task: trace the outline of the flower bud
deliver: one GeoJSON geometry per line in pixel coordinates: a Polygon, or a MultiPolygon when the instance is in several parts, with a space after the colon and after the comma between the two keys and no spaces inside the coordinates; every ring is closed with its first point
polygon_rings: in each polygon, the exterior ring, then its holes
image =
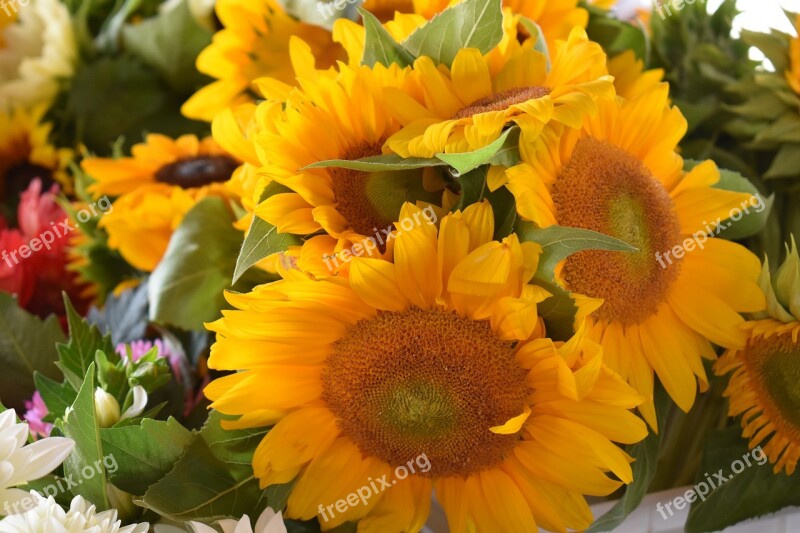
{"type": "Polygon", "coordinates": [[[120,420],[120,406],[116,399],[102,388],[98,387],[95,392],[94,396],[95,404],[95,409],[98,425],[102,428],[107,428],[112,426],[120,420]]]}

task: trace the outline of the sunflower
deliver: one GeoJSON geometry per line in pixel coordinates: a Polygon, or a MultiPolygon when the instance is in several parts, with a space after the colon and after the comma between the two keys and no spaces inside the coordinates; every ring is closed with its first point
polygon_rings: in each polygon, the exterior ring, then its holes
{"type": "MultiPolygon", "coordinates": [[[[325,530],[358,519],[361,532],[420,531],[427,517],[433,489],[447,514],[451,531],[535,531],[538,524],[551,530],[584,529],[593,518],[582,495],[605,495],[631,480],[630,457],[611,442],[635,443],[646,435],[646,425],[630,411],[642,398],[603,365],[599,346],[578,334],[566,344],[546,339],[535,306],[549,294],[528,282],[535,271],[541,247],[512,235],[500,242],[492,241],[494,216],[486,201],[444,217],[440,230],[423,224],[397,236],[393,263],[378,259],[356,258],[349,278],[314,281],[298,276],[255,288],[250,294],[227,294],[235,309],[208,327],[218,334],[208,363],[215,369],[238,371],[213,382],[204,390],[217,411],[241,417],[225,424],[232,429],[274,425],[255,452],[252,466],[263,487],[297,480],[285,511],[288,518],[312,519],[320,512],[325,530]],[[365,503],[338,513],[327,506],[371,481],[389,477],[394,472],[400,479],[365,503]],[[416,457],[419,468],[404,480],[402,474],[416,457]]],[[[421,215],[420,209],[406,202],[400,220],[421,215]]]]}
{"type": "Polygon", "coordinates": [[[12,107],[21,106],[30,107],[49,104],[58,92],[60,81],[73,76],[77,55],[77,45],[73,32],[70,13],[66,6],[57,0],[30,0],[24,4],[6,3],[0,13],[0,112],[8,112],[12,107]]]}
{"type": "Polygon", "coordinates": [[[644,70],[644,62],[631,50],[627,50],[608,60],[608,73],[614,77],[614,85],[617,95],[630,99],[637,97],[661,83],[664,77],[664,69],[658,69],[644,70]]]}
{"type": "Polygon", "coordinates": [[[129,264],[142,271],[153,271],[163,256],[171,236],[189,210],[200,200],[209,195],[229,196],[226,184],[240,163],[228,155],[210,138],[200,140],[192,135],[186,135],[174,140],[162,135],[152,134],[147,136],[146,142],[132,147],[132,156],[118,159],[87,158],[81,164],[84,171],[96,181],[88,189],[97,199],[104,196],[117,197],[111,210],[101,218],[99,225],[107,231],[109,247],[118,251],[129,264]]]}
{"type": "Polygon", "coordinates": [[[604,304],[586,319],[590,337],[603,345],[605,361],[649,401],[639,409],[653,428],[657,420],[652,400],[654,371],[679,407],[686,411],[694,404],[698,380],[703,391],[708,384],[701,358],[715,359],[710,341],[728,348],[741,348],[745,341],[740,313],[762,310],[765,301],[756,283],[760,266],[756,257],[742,246],[708,235],[737,208],[752,204],[751,195],[711,188],[721,177],[713,162],[705,162],[684,174],[682,158],[674,151],[686,128],[686,121],[677,109],[668,107],[668,85],[662,84],[634,99],[601,102],[599,113],[586,119],[582,128],[571,129],[559,124],[551,125],[537,137],[527,137],[523,127],[521,149],[523,163],[506,171],[507,185],[516,198],[518,214],[542,227],[556,225],[589,229],[621,239],[639,249],[635,252],[583,251],[568,258],[558,269],[558,281],[575,293],[604,300],[604,304]]]}
{"type": "MultiPolygon", "coordinates": [[[[267,118],[252,135],[261,164],[258,174],[269,182],[274,182],[287,189],[259,203],[254,209],[254,214],[275,226],[279,232],[306,235],[322,232],[310,245],[326,251],[318,256],[316,265],[329,275],[345,265],[335,254],[369,238],[375,247],[369,250],[370,255],[384,255],[391,244],[385,239],[406,195],[430,202],[441,201],[441,192],[430,192],[438,186],[434,176],[425,182],[424,171],[369,173],[339,168],[305,168],[311,164],[334,159],[355,159],[382,154],[385,141],[401,127],[388,113],[383,88],[403,87],[407,80],[407,70],[379,65],[374,68],[342,65],[339,73],[334,77],[313,68],[313,58],[307,45],[298,39],[292,42],[292,55],[302,90],[287,91],[278,80],[260,80],[259,85],[270,100],[260,105],[257,112],[267,118]]],[[[242,137],[229,114],[227,119],[216,122],[215,135],[224,146],[242,137]]],[[[264,190],[261,183],[252,190],[264,190]]]]}
{"type": "MultiPolygon", "coordinates": [[[[530,132],[552,120],[578,127],[584,114],[594,111],[596,99],[613,95],[612,80],[607,74],[604,53],[599,45],[589,41],[584,30],[576,27],[566,41],[560,41],[555,49],[552,67],[549,71],[545,55],[536,50],[532,38],[520,44],[516,38],[516,30],[506,24],[506,37],[498,48],[483,57],[477,49],[463,49],[458,52],[451,70],[437,65],[428,57],[420,57],[415,63],[411,78],[419,87],[416,95],[387,89],[389,107],[405,128],[390,138],[386,146],[403,157],[431,157],[440,152],[467,152],[481,148],[496,140],[509,122],[526,123],[530,132]]],[[[506,21],[515,19],[506,11],[506,21]]]]}
{"type": "Polygon", "coordinates": [[[65,169],[72,158],[72,152],[67,149],[59,149],[50,144],[49,139],[53,124],[42,122],[46,110],[42,105],[29,110],[17,108],[7,114],[0,112],[0,203],[12,205],[19,201],[20,194],[27,189],[34,178],[41,178],[42,188],[46,190],[55,182],[68,193],[71,189],[71,183],[65,169]]]}
{"type": "Polygon", "coordinates": [[[743,436],[748,439],[751,449],[767,441],[762,450],[774,465],[775,474],[784,469],[789,476],[795,471],[800,452],[800,409],[798,384],[800,380],[800,266],[796,246],[792,240],[792,247],[784,264],[778,271],[774,287],[770,277],[769,266],[766,260],[762,270],[761,287],[767,296],[768,310],[744,325],[748,340],[744,349],[729,350],[716,364],[715,371],[718,375],[732,373],[725,394],[729,399],[729,415],[733,417],[742,415],[743,436]]]}
{"type": "Polygon", "coordinates": [[[214,35],[212,43],[197,58],[197,69],[217,80],[199,91],[184,104],[182,111],[186,117],[210,122],[216,113],[226,108],[253,100],[251,92],[254,80],[267,76],[292,84],[295,80],[289,57],[289,41],[292,36],[298,36],[308,43],[321,68],[326,68],[334,64],[341,56],[341,48],[332,41],[330,32],[322,28],[300,22],[288,15],[276,0],[219,0],[216,5],[216,13],[225,28],[214,35]]]}

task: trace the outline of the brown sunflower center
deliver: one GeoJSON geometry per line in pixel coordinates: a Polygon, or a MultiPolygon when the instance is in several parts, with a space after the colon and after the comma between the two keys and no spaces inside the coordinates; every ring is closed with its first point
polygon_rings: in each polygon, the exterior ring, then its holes
{"type": "Polygon", "coordinates": [[[526,383],[526,371],[516,364],[513,344],[496,338],[487,322],[476,322],[446,311],[413,308],[401,313],[381,312],[374,318],[356,323],[334,346],[323,375],[323,398],[337,417],[341,431],[353,440],[365,455],[376,457],[393,466],[400,466],[424,453],[432,464],[427,476],[465,476],[501,463],[516,444],[519,436],[493,434],[489,428],[501,425],[522,413],[531,390],[526,383]]]}
{"type": "Polygon", "coordinates": [[[26,190],[34,179],[39,178],[42,182],[42,190],[45,191],[50,189],[54,183],[52,170],[26,161],[21,163],[11,166],[2,177],[0,184],[2,194],[0,197],[14,201],[18,200],[20,194],[26,190]]]}
{"type": "Polygon", "coordinates": [[[744,357],[753,385],[765,411],[771,422],[793,436],[800,442],[800,344],[792,341],[792,334],[784,334],[767,337],[755,337],[744,351],[744,357]]]}
{"type": "MultiPolygon", "coordinates": [[[[328,172],[332,179],[332,188],[337,206],[337,211],[347,222],[350,228],[362,235],[372,235],[385,228],[393,222],[379,213],[372,198],[369,197],[371,173],[341,168],[329,168],[328,172]]],[[[365,143],[354,147],[342,155],[342,159],[354,160],[382,154],[383,141],[372,144],[365,143]]]]}
{"type": "Polygon", "coordinates": [[[213,155],[182,159],[161,167],[156,174],[156,181],[178,186],[184,189],[196,188],[215,183],[219,183],[228,181],[239,164],[231,157],[220,155],[213,155]]]}
{"type": "Polygon", "coordinates": [[[480,99],[461,109],[453,115],[452,119],[456,120],[471,117],[483,113],[494,111],[502,111],[508,109],[510,106],[523,103],[529,100],[537,99],[547,95],[552,91],[549,88],[540,86],[529,86],[525,87],[520,87],[500,92],[490,96],[480,99]]]}
{"type": "Polygon", "coordinates": [[[672,284],[679,274],[680,260],[675,258],[663,268],[654,254],[669,252],[680,240],[680,225],[667,192],[638,159],[610,143],[590,138],[579,140],[553,188],[553,196],[559,225],[588,229],[615,237],[638,248],[637,252],[586,251],[571,255],[564,264],[563,275],[570,289],[578,293],[604,300],[604,305],[594,314],[598,318],[629,325],[639,323],[655,313],[659,304],[665,300],[672,284]]]}

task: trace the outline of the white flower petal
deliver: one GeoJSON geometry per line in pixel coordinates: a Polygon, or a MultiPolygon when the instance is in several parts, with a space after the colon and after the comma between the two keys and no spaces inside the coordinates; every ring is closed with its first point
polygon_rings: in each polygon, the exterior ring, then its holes
{"type": "Polygon", "coordinates": [[[142,386],[136,386],[133,390],[133,397],[134,397],[132,405],[122,414],[120,420],[124,420],[130,418],[134,418],[140,415],[144,410],[148,401],[148,394],[142,386]]]}
{"type": "Polygon", "coordinates": [[[72,439],[61,437],[49,437],[37,441],[20,449],[13,457],[13,462],[15,469],[15,473],[11,482],[12,485],[20,485],[40,478],[48,474],[60,466],[73,450],[75,445],[72,439]]]}

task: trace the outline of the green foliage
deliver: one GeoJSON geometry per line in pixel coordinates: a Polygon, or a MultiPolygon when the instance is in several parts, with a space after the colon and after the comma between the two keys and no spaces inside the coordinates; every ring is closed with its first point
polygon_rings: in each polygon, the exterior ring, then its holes
{"type": "Polygon", "coordinates": [[[358,12],[361,14],[366,33],[364,55],[362,59],[362,64],[373,68],[377,63],[387,66],[394,64],[405,67],[413,64],[414,58],[411,53],[396,42],[375,16],[362,8],[358,8],[358,12]]]}
{"type": "Polygon", "coordinates": [[[741,427],[735,426],[713,433],[708,438],[695,484],[707,483],[706,476],[711,476],[717,486],[709,491],[703,501],[697,500],[692,505],[686,525],[686,532],[693,533],[717,531],[744,520],[775,512],[787,506],[800,505],[800,475],[775,474],[771,465],[763,459],[761,465],[757,464],[761,455],[750,451],[745,440],[741,436],[741,427]],[[728,480],[722,485],[713,475],[719,472],[728,480]],[[738,475],[733,469],[740,470],[733,464],[737,461],[743,464],[744,468],[738,475]],[[752,466],[744,465],[746,455],[752,466]]]}
{"type": "Polygon", "coordinates": [[[64,336],[57,318],[52,315],[44,321],[20,308],[15,298],[7,293],[0,292],[0,362],[4,370],[0,374],[0,398],[6,406],[19,408],[23,407],[24,401],[30,399],[34,392],[34,374],[39,373],[52,377],[57,377],[59,373],[54,363],[57,358],[56,343],[64,341],[64,336]]]}
{"type": "Polygon", "coordinates": [[[173,325],[188,330],[204,330],[204,323],[216,319],[220,309],[226,308],[223,290],[230,288],[243,237],[242,233],[233,227],[235,217],[226,200],[216,197],[209,197],[196,204],[186,215],[178,228],[172,236],[164,256],[149,280],[150,319],[155,322],[173,325]]]}
{"type": "Polygon", "coordinates": [[[516,125],[507,129],[494,141],[488,145],[475,151],[464,153],[442,153],[436,154],[436,157],[454,168],[457,173],[456,176],[466,174],[483,165],[492,162],[496,158],[505,156],[498,156],[501,150],[505,151],[518,147],[519,129],[516,125]]]}
{"type": "Polygon", "coordinates": [[[476,48],[485,54],[495,47],[503,37],[501,0],[466,0],[441,12],[428,23],[411,34],[401,45],[415,57],[428,56],[435,62],[451,66],[459,50],[466,48],[476,48]]]}
{"type": "Polygon", "coordinates": [[[167,475],[148,489],[140,504],[164,517],[178,521],[195,520],[209,522],[225,517],[243,515],[258,516],[268,503],[268,492],[260,489],[258,480],[254,476],[251,465],[254,452],[268,430],[242,430],[228,431],[221,428],[220,421],[224,419],[218,412],[212,412],[206,424],[189,445],[184,454],[167,475]]]}

